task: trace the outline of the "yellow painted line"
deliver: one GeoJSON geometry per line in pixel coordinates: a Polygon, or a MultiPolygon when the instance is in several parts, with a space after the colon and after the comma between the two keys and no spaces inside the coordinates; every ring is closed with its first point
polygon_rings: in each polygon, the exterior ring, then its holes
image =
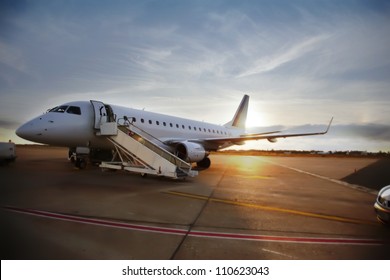
{"type": "Polygon", "coordinates": [[[301,211],[283,208],[269,206],[265,206],[261,205],[235,201],[208,197],[200,195],[191,194],[179,192],[171,191],[166,192],[170,194],[190,198],[202,200],[207,200],[220,203],[257,209],[268,211],[278,212],[291,214],[304,216],[309,217],[318,218],[335,221],[359,224],[377,225],[377,223],[369,221],[342,217],[315,213],[301,211]]]}

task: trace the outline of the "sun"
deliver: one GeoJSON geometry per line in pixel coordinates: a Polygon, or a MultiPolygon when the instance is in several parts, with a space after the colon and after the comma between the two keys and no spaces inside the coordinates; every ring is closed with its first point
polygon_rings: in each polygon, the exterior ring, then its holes
{"type": "Polygon", "coordinates": [[[258,127],[267,126],[267,122],[265,114],[263,114],[258,112],[248,111],[248,113],[246,123],[246,127],[249,128],[254,127],[258,127]]]}

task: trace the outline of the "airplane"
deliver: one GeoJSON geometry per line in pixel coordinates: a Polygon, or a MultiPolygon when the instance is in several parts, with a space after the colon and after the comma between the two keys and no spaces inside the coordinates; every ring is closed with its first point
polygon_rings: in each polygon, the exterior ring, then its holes
{"type": "Polygon", "coordinates": [[[189,163],[195,163],[199,169],[208,169],[211,164],[209,157],[210,151],[215,151],[235,145],[243,145],[245,141],[266,139],[271,142],[276,142],[277,138],[283,138],[326,134],[331,126],[332,118],[325,131],[304,133],[284,134],[279,131],[273,131],[251,134],[246,133],[245,129],[249,100],[249,95],[244,95],[232,119],[224,125],[219,125],[141,110],[108,104],[96,100],[71,102],[57,106],[43,114],[21,125],[15,132],[18,136],[27,140],[39,143],[69,148],[69,158],[76,162],[76,166],[80,167],[79,161],[73,159],[82,158],[76,151],[87,151],[91,161],[99,161],[112,158],[114,148],[113,144],[104,137],[97,135],[102,117],[111,122],[126,119],[131,119],[132,123],[158,140],[155,143],[189,163]]]}

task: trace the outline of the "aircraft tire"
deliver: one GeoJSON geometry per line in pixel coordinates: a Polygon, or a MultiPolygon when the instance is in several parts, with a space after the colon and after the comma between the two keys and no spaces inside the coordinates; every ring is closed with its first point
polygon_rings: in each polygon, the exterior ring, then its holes
{"type": "Polygon", "coordinates": [[[76,168],[81,169],[85,169],[87,165],[87,164],[86,160],[81,158],[77,158],[75,162],[75,164],[76,168]]]}
{"type": "Polygon", "coordinates": [[[210,167],[211,163],[211,160],[207,157],[204,158],[204,159],[198,162],[197,163],[197,167],[202,169],[206,169],[210,167]]]}

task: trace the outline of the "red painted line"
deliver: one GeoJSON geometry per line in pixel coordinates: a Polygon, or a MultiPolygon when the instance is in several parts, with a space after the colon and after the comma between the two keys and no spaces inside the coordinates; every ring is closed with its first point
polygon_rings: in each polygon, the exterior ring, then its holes
{"type": "Polygon", "coordinates": [[[25,214],[54,219],[101,226],[131,230],[159,233],[163,234],[186,235],[194,237],[216,238],[240,240],[271,242],[298,243],[317,244],[327,244],[350,245],[383,245],[385,241],[373,239],[332,238],[308,237],[295,237],[281,236],[259,235],[238,234],[232,233],[209,232],[201,231],[188,231],[184,229],[178,229],[163,227],[149,226],[120,222],[116,222],[105,220],[84,217],[73,215],[56,213],[52,212],[30,209],[25,209],[8,206],[4,206],[1,208],[11,211],[25,214]]]}
{"type": "Polygon", "coordinates": [[[6,206],[5,209],[10,210],[16,212],[38,216],[60,220],[76,222],[85,224],[89,224],[109,227],[143,231],[171,234],[183,235],[187,234],[187,230],[176,229],[151,226],[146,226],[127,223],[120,222],[116,222],[104,220],[91,218],[87,218],[73,215],[60,214],[52,212],[43,211],[31,209],[25,209],[13,207],[6,206]]]}
{"type": "Polygon", "coordinates": [[[297,243],[304,243],[327,244],[337,244],[368,245],[382,245],[384,241],[373,239],[363,239],[341,238],[330,238],[308,237],[296,237],[280,236],[258,235],[237,234],[229,233],[205,232],[196,231],[192,231],[188,234],[191,236],[214,238],[237,239],[246,240],[263,241],[274,242],[297,243]]]}

